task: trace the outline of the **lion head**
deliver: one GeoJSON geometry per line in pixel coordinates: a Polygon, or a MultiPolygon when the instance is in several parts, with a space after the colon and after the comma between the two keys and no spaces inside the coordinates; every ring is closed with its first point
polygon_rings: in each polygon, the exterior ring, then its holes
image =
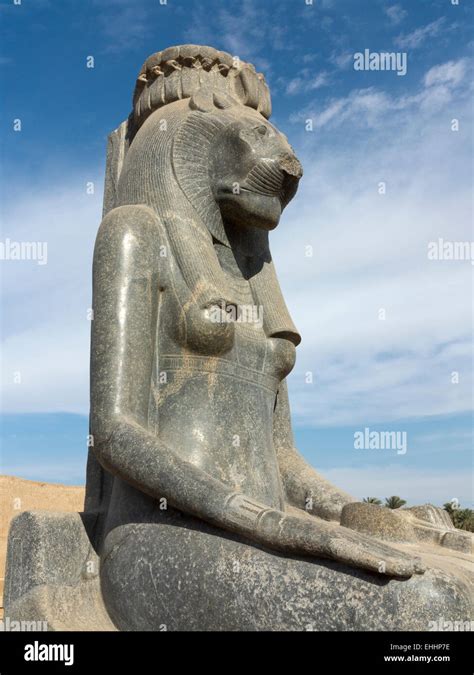
{"type": "Polygon", "coordinates": [[[235,112],[236,119],[230,122],[212,143],[209,155],[209,172],[213,195],[218,205],[224,222],[236,227],[255,227],[268,230],[274,229],[279,222],[282,211],[296,193],[298,182],[302,174],[301,166],[286,139],[282,134],[258,113],[251,113],[241,106],[235,112]]]}
{"type": "MultiPolygon", "coordinates": [[[[202,308],[217,302],[234,302],[214,248],[215,241],[231,248],[236,245],[235,232],[260,233],[264,236],[247,237],[255,246],[247,253],[255,258],[255,275],[249,280],[256,305],[264,305],[264,327],[268,335],[285,334],[297,344],[300,339],[284,303],[273,266],[268,244],[268,231],[276,227],[284,208],[295,194],[303,170],[285,136],[268,121],[260,108],[261,97],[253,96],[254,105],[244,103],[248,95],[236,95],[237,85],[229,92],[227,84],[223,87],[220,71],[206,79],[187,97],[160,104],[156,109],[143,115],[124,160],[118,188],[118,204],[146,204],[154,209],[164,225],[175,257],[195,303],[202,308]]],[[[151,97],[144,89],[137,104],[140,110],[151,97]]],[[[185,76],[183,64],[179,73],[178,92],[183,90],[185,76]]],[[[166,74],[162,73],[164,84],[161,91],[166,93],[166,74]]],[[[262,79],[255,81],[262,91],[262,79]]],[[[248,74],[242,81],[249,83],[248,74]]]]}
{"type": "Polygon", "coordinates": [[[231,96],[204,90],[190,99],[191,112],[177,134],[174,143],[173,162],[176,176],[180,185],[190,201],[196,204],[213,236],[219,241],[227,244],[229,228],[257,228],[272,231],[277,225],[283,210],[295,194],[302,174],[302,168],[285,136],[272,125],[258,112],[241,104],[231,96]]]}

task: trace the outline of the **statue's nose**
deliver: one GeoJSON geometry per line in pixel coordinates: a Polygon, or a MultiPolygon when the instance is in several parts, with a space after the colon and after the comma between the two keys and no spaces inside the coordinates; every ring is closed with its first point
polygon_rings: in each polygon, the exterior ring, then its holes
{"type": "Polygon", "coordinates": [[[302,165],[294,154],[286,153],[279,157],[278,164],[280,169],[284,172],[289,176],[294,178],[298,180],[302,177],[303,173],[302,165]]]}
{"type": "Polygon", "coordinates": [[[299,181],[303,174],[303,170],[301,164],[294,154],[286,153],[278,158],[278,165],[284,176],[280,196],[283,208],[289,203],[296,193],[299,181]]]}

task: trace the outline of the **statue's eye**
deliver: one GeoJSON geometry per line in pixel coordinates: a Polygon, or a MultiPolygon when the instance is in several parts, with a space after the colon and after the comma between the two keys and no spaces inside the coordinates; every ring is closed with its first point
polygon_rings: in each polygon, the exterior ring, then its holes
{"type": "Polygon", "coordinates": [[[252,145],[256,143],[260,143],[267,140],[272,134],[269,128],[266,125],[260,124],[258,126],[250,127],[246,129],[242,129],[239,133],[240,138],[249,144],[252,145]]]}
{"type": "Polygon", "coordinates": [[[256,126],[255,130],[259,136],[263,137],[267,135],[267,128],[263,125],[261,125],[257,127],[256,126]]]}

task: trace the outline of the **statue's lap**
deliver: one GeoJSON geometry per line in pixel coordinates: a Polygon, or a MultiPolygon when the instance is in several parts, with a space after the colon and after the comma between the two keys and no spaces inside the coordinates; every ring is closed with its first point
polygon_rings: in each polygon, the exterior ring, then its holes
{"type": "Polygon", "coordinates": [[[468,586],[461,576],[435,568],[406,580],[392,579],[352,569],[334,561],[288,557],[242,541],[194,519],[172,512],[162,516],[162,522],[123,525],[110,532],[106,539],[101,568],[102,592],[108,611],[120,630],[287,630],[428,630],[437,621],[466,621],[471,614],[468,586]]]}

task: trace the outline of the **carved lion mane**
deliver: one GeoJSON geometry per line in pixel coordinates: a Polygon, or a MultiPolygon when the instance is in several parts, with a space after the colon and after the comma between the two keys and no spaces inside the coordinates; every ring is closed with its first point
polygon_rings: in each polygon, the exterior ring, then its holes
{"type": "MultiPolygon", "coordinates": [[[[230,55],[212,49],[187,45],[170,49],[149,58],[142,69],[134,96],[133,131],[131,143],[124,160],[117,191],[117,205],[146,204],[156,212],[165,227],[175,257],[195,302],[201,307],[217,302],[235,303],[213,246],[214,239],[230,247],[218,205],[213,196],[209,173],[211,148],[223,131],[238,120],[247,118],[250,125],[270,114],[269,92],[262,75],[256,74],[253,66],[240,62],[236,64],[230,55]]],[[[284,335],[298,345],[300,337],[291,319],[283,299],[268,247],[260,253],[262,258],[259,271],[249,280],[255,304],[263,307],[264,328],[267,335],[284,335]]]]}

